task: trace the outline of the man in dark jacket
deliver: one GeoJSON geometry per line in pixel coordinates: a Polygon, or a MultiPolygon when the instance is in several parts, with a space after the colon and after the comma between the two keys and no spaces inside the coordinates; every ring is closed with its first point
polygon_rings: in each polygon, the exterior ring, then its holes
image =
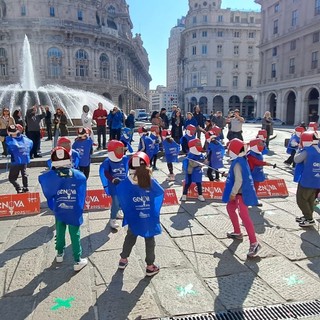
{"type": "Polygon", "coordinates": [[[168,129],[169,127],[169,120],[167,115],[166,114],[166,108],[161,108],[160,115],[160,116],[163,121],[163,129],[168,129]]]}
{"type": "Polygon", "coordinates": [[[48,106],[46,106],[45,109],[46,112],[45,119],[46,128],[48,137],[47,137],[46,141],[52,140],[52,114],[48,106]]]}
{"type": "Polygon", "coordinates": [[[201,111],[199,106],[198,105],[194,107],[194,111],[193,116],[196,120],[198,124],[197,129],[197,138],[200,139],[201,137],[201,132],[204,132],[205,122],[205,118],[201,111]]]}

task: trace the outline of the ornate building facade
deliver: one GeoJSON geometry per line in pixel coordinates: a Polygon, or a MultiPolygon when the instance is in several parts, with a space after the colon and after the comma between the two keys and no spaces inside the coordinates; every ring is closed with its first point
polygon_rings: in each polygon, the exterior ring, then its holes
{"type": "Polygon", "coordinates": [[[258,89],[258,115],[262,115],[266,110],[271,111],[273,117],[278,117],[290,124],[297,124],[304,120],[307,124],[309,116],[313,111],[319,114],[320,110],[320,101],[319,97],[320,89],[319,81],[320,73],[320,33],[319,29],[320,19],[320,0],[271,0],[267,1],[255,0],[261,5],[262,19],[262,31],[260,49],[261,56],[258,89]]]}
{"type": "Polygon", "coordinates": [[[191,111],[198,103],[204,114],[219,110],[227,114],[228,110],[238,108],[243,116],[249,117],[255,115],[259,60],[259,51],[257,47],[260,41],[261,16],[260,12],[250,11],[240,11],[228,9],[221,9],[221,0],[210,1],[200,0],[189,0],[189,9],[185,23],[185,29],[182,33],[181,52],[178,63],[179,67],[178,87],[181,93],[181,104],[185,111],[191,111]]]}
{"type": "Polygon", "coordinates": [[[125,0],[6,0],[0,0],[0,85],[19,83],[20,75],[20,62],[24,36],[28,36],[32,53],[37,85],[52,84],[59,84],[74,88],[91,91],[103,95],[111,100],[126,112],[133,108],[147,108],[149,104],[148,94],[150,80],[148,54],[144,48],[140,34],[132,35],[132,24],[129,13],[129,8],[125,0]]]}

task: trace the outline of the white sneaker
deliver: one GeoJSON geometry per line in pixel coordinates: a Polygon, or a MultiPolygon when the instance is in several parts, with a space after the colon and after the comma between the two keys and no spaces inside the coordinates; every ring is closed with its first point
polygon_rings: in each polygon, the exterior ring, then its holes
{"type": "Polygon", "coordinates": [[[199,201],[204,202],[205,202],[205,197],[204,199],[203,195],[199,195],[198,198],[199,201]]]}
{"type": "Polygon", "coordinates": [[[64,258],[64,252],[60,254],[57,254],[56,257],[56,262],[58,263],[62,263],[64,258]]]}
{"type": "Polygon", "coordinates": [[[86,258],[81,258],[80,261],[75,263],[74,266],[74,271],[79,271],[85,267],[87,265],[88,261],[86,258]]]}
{"type": "Polygon", "coordinates": [[[175,175],[173,174],[169,174],[166,180],[169,181],[175,181],[175,175]]]}
{"type": "Polygon", "coordinates": [[[181,195],[183,196],[179,199],[182,201],[186,201],[187,200],[187,196],[185,195],[181,195]]]}
{"type": "Polygon", "coordinates": [[[116,219],[123,219],[124,216],[122,212],[120,211],[118,212],[116,217],[118,218],[116,219]]]}
{"type": "Polygon", "coordinates": [[[119,228],[119,224],[117,223],[116,219],[110,219],[110,227],[114,229],[115,229],[119,228]]]}

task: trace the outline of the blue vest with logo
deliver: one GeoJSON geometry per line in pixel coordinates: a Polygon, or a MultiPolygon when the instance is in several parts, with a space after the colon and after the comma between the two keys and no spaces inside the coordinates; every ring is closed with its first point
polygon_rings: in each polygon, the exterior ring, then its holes
{"type": "Polygon", "coordinates": [[[154,146],[153,141],[150,137],[146,135],[142,135],[140,138],[138,149],[138,151],[142,151],[147,154],[150,160],[151,160],[154,154],[154,146]],[[142,141],[144,142],[145,148],[143,151],[143,145],[142,141]]]}
{"type": "Polygon", "coordinates": [[[123,226],[128,225],[134,235],[146,238],[152,237],[161,233],[160,216],[160,209],[161,209],[164,197],[164,189],[159,185],[155,179],[151,178],[151,187],[148,189],[144,189],[132,183],[128,177],[117,186],[117,193],[120,205],[123,212],[124,213],[123,226]]]}
{"type": "Polygon", "coordinates": [[[74,149],[79,153],[80,159],[79,163],[79,167],[86,167],[90,165],[91,159],[91,155],[92,151],[93,143],[92,139],[88,137],[87,139],[83,139],[77,138],[73,144],[72,147],[72,149],[74,149]]]}
{"type": "Polygon", "coordinates": [[[166,162],[169,163],[178,162],[178,157],[180,149],[180,145],[173,140],[170,142],[166,139],[163,140],[163,145],[165,156],[166,162]]]}
{"type": "Polygon", "coordinates": [[[155,155],[159,152],[160,146],[160,141],[159,139],[161,138],[157,137],[159,136],[153,135],[151,132],[150,137],[153,141],[153,155],[155,155]]]}
{"type": "Polygon", "coordinates": [[[238,162],[241,167],[242,179],[243,179],[241,189],[242,187],[242,192],[243,202],[248,206],[254,206],[258,204],[258,200],[255,189],[249,166],[246,157],[238,157],[232,161],[226,182],[225,187],[222,198],[222,201],[226,203],[229,202],[230,195],[235,182],[234,167],[238,162]]]}
{"type": "MultiPolygon", "coordinates": [[[[263,166],[254,166],[253,170],[251,172],[252,177],[254,182],[262,182],[266,180],[266,178],[265,174],[263,170],[263,166]]],[[[252,156],[261,161],[263,161],[263,157],[262,154],[259,154],[250,150],[248,153],[248,155],[252,156]]]]}
{"type": "Polygon", "coordinates": [[[26,135],[21,134],[16,137],[7,136],[5,139],[5,142],[7,146],[8,152],[11,156],[11,165],[15,165],[28,164],[30,163],[30,152],[32,148],[34,142],[25,136],[26,135]]]}
{"type": "Polygon", "coordinates": [[[305,161],[304,162],[304,166],[299,183],[302,187],[307,188],[316,189],[320,189],[320,154],[317,149],[313,146],[305,147],[305,151],[307,152],[307,157],[305,161]]]}
{"type": "Polygon", "coordinates": [[[202,167],[201,165],[197,165],[197,166],[193,168],[191,176],[191,182],[189,179],[189,175],[187,171],[189,161],[195,160],[196,161],[202,162],[204,160],[204,156],[202,154],[198,155],[193,154],[189,152],[189,153],[186,159],[183,160],[183,168],[186,173],[185,178],[185,182],[188,183],[193,182],[197,183],[201,183],[202,181],[202,167]]]}
{"type": "Polygon", "coordinates": [[[299,145],[300,141],[300,138],[295,134],[293,134],[290,139],[288,144],[286,152],[288,154],[292,154],[290,153],[294,150],[297,150],[298,149],[298,145],[294,146],[291,145],[293,141],[297,142],[299,145]]]}
{"type": "Polygon", "coordinates": [[[210,156],[209,161],[209,166],[216,169],[223,168],[223,159],[225,152],[224,146],[216,139],[215,142],[210,142],[208,146],[208,152],[210,156]]]}

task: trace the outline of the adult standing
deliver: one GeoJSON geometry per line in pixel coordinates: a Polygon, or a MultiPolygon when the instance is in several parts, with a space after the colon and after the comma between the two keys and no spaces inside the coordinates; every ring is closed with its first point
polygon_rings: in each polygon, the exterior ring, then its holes
{"type": "Polygon", "coordinates": [[[101,148],[106,149],[106,123],[107,117],[108,115],[107,110],[105,110],[102,103],[100,102],[98,103],[98,107],[95,111],[94,109],[93,118],[93,120],[96,121],[97,127],[98,145],[97,150],[100,150],[101,148]],[[101,142],[101,136],[102,138],[102,145],[101,142]]]}
{"type": "Polygon", "coordinates": [[[10,116],[10,111],[8,107],[4,107],[2,110],[2,113],[0,117],[0,140],[2,143],[3,148],[3,152],[2,154],[3,156],[7,156],[8,154],[7,150],[7,146],[5,142],[5,137],[8,136],[7,130],[10,125],[14,125],[15,123],[14,117],[10,116]]]}
{"type": "Polygon", "coordinates": [[[244,118],[240,116],[240,112],[239,109],[235,109],[232,116],[228,119],[228,121],[230,125],[230,129],[228,133],[228,139],[231,140],[235,138],[237,138],[243,141],[242,130],[243,123],[245,122],[244,118]]]}
{"type": "Polygon", "coordinates": [[[173,119],[172,120],[172,127],[171,134],[172,132],[172,137],[176,143],[180,144],[180,139],[182,138],[183,134],[184,118],[181,113],[181,111],[178,107],[175,111],[175,115],[173,119]]]}
{"type": "Polygon", "coordinates": [[[41,120],[45,118],[46,113],[44,108],[41,106],[34,105],[32,108],[27,110],[26,115],[26,124],[28,129],[27,133],[27,137],[31,140],[33,141],[33,146],[30,153],[30,157],[33,158],[38,158],[43,157],[39,154],[38,153],[38,149],[40,149],[41,134],[40,131],[40,124],[41,120]]]}
{"type": "Polygon", "coordinates": [[[201,137],[201,132],[204,132],[205,122],[205,118],[201,111],[200,107],[198,105],[194,107],[194,111],[193,115],[196,120],[198,124],[197,129],[197,138],[200,139],[201,137]]]}
{"type": "Polygon", "coordinates": [[[135,125],[135,111],[133,110],[131,110],[126,120],[125,121],[125,126],[130,129],[130,142],[134,141],[133,140],[133,137],[135,125]]]}
{"type": "Polygon", "coordinates": [[[273,133],[273,120],[269,111],[266,111],[262,119],[262,129],[265,129],[267,133],[267,137],[265,143],[266,141],[266,147],[269,148],[269,145],[270,137],[273,133]]]}
{"type": "Polygon", "coordinates": [[[312,109],[311,114],[309,116],[309,122],[313,122],[318,123],[319,119],[319,116],[316,109],[312,109]]]}
{"type": "Polygon", "coordinates": [[[163,129],[168,129],[169,127],[169,120],[167,115],[166,114],[166,108],[161,108],[160,115],[161,118],[163,122],[163,129]]]}
{"type": "Polygon", "coordinates": [[[222,112],[223,111],[217,111],[215,115],[212,120],[213,123],[221,129],[220,137],[221,141],[222,144],[223,142],[224,137],[223,130],[225,127],[226,123],[226,119],[223,117],[222,112]]]}
{"type": "Polygon", "coordinates": [[[56,112],[54,115],[54,121],[53,119],[54,125],[54,147],[56,147],[58,138],[60,136],[68,136],[67,119],[67,118],[62,109],[63,108],[58,107],[56,110],[56,112]]]}
{"type": "Polygon", "coordinates": [[[52,134],[52,114],[49,108],[49,106],[45,106],[45,111],[46,113],[45,118],[45,122],[47,134],[47,138],[46,141],[48,141],[52,140],[53,135],[52,134]]]}
{"type": "Polygon", "coordinates": [[[120,109],[116,106],[115,106],[113,110],[108,116],[108,121],[110,124],[110,139],[113,140],[118,140],[120,141],[121,134],[121,130],[123,126],[123,118],[124,116],[120,109]]]}
{"type": "Polygon", "coordinates": [[[162,118],[160,117],[160,113],[158,111],[154,111],[151,116],[151,121],[152,125],[157,125],[159,128],[160,134],[161,136],[161,131],[164,125],[163,122],[162,118]]]}
{"type": "Polygon", "coordinates": [[[14,120],[16,125],[18,124],[22,126],[23,130],[25,126],[25,125],[22,115],[21,111],[22,110],[18,109],[13,112],[12,116],[14,120]]]}

